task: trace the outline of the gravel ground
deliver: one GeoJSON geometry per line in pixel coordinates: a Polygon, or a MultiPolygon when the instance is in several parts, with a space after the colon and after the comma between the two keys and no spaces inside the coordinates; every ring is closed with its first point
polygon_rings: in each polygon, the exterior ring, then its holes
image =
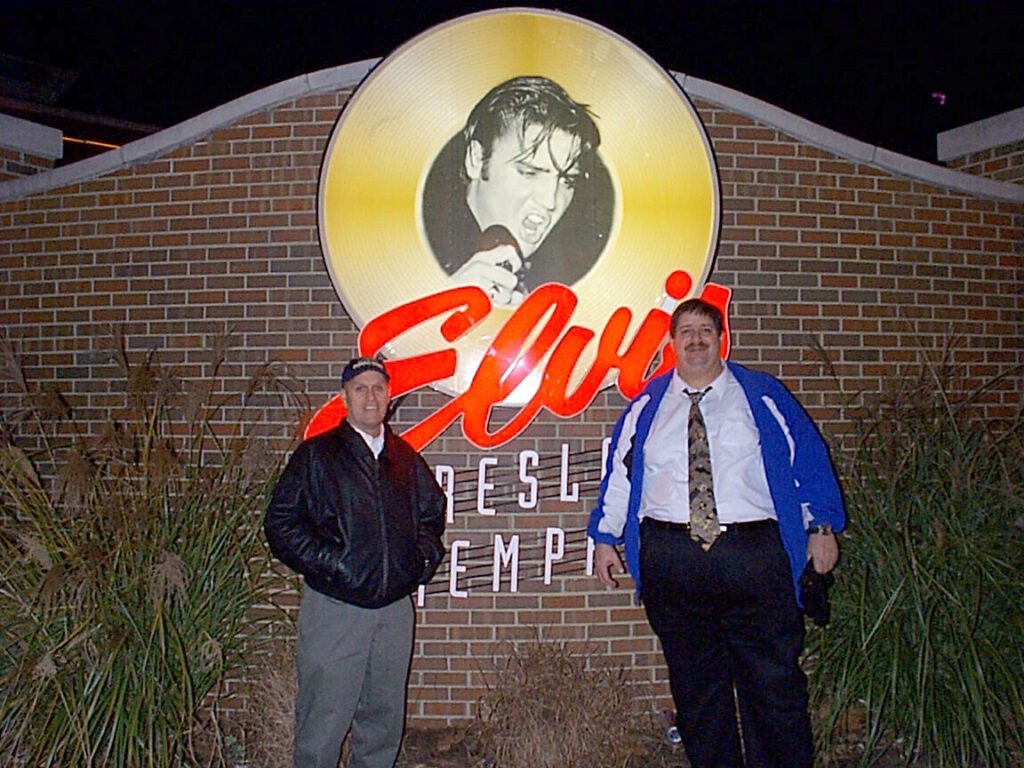
{"type": "MultiPolygon", "coordinates": [[[[491,768],[494,764],[491,758],[476,753],[474,747],[466,738],[465,731],[456,728],[414,729],[407,731],[402,751],[396,764],[396,768],[491,768]]],[[[628,768],[689,768],[689,764],[681,747],[659,742],[657,735],[652,735],[651,755],[628,768]]]]}
{"type": "MultiPolygon", "coordinates": [[[[423,729],[408,729],[403,747],[395,768],[495,768],[493,760],[477,752],[467,738],[464,730],[457,728],[423,729]]],[[[652,734],[650,755],[634,762],[627,768],[689,768],[689,763],[681,746],[672,745],[660,738],[661,734],[652,734]]],[[[855,765],[861,753],[853,743],[839,748],[828,764],[836,768],[842,768],[855,765]]],[[[898,768],[906,765],[897,754],[882,756],[874,768],[898,768]]]]}

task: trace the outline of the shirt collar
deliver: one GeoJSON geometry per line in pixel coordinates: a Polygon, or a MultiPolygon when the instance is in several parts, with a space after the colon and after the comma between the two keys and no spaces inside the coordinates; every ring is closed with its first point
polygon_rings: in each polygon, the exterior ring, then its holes
{"type": "Polygon", "coordinates": [[[357,432],[364,441],[374,455],[378,457],[383,448],[386,430],[382,427],[380,434],[375,437],[357,427],[349,422],[353,430],[357,432]]]}
{"type": "MultiPolygon", "coordinates": [[[[710,386],[711,390],[705,397],[705,399],[716,399],[722,395],[724,390],[732,380],[732,375],[728,367],[723,360],[723,369],[717,377],[709,384],[701,389],[706,389],[710,386]]],[[[678,396],[688,398],[687,391],[701,391],[686,383],[679,374],[678,371],[674,371],[672,389],[678,396]]]]}

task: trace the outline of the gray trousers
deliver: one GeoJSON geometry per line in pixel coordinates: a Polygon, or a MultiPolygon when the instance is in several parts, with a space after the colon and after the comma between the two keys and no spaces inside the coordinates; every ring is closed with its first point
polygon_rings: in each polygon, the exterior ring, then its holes
{"type": "Polygon", "coordinates": [[[411,660],[415,613],[411,598],[403,599],[381,609],[364,609],[330,598],[306,586],[303,591],[299,617],[296,656],[298,691],[296,703],[296,724],[293,759],[295,768],[336,768],[345,734],[351,729],[352,751],[348,768],[392,768],[399,750],[404,728],[407,680],[411,660]]]}

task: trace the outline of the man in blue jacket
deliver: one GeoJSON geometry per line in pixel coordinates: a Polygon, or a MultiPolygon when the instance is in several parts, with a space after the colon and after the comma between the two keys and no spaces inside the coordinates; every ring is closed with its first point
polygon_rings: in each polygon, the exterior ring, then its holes
{"type": "Polygon", "coordinates": [[[677,370],[653,380],[628,407],[616,425],[598,502],[587,531],[594,540],[596,576],[610,588],[618,585],[614,573],[625,573],[616,545],[624,545],[625,561],[666,658],[680,735],[693,768],[735,767],[812,768],[812,742],[805,677],[798,663],[804,637],[798,581],[809,560],[814,571],[827,574],[839,559],[835,535],[845,524],[843,501],[827,448],[812,421],[788,390],[775,378],[720,359],[723,325],[720,310],[697,298],[681,303],[673,313],[670,329],[677,370]]]}

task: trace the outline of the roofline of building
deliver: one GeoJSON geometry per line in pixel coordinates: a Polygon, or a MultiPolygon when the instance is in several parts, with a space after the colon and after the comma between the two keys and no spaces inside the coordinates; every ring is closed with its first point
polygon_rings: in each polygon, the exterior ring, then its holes
{"type": "MultiPolygon", "coordinates": [[[[381,59],[370,59],[326,69],[289,79],[238,98],[181,123],[110,151],[75,163],[31,176],[0,183],[0,201],[15,199],[92,179],[158,158],[251,115],[306,96],[331,92],[358,85],[381,59]]],[[[685,74],[671,73],[688,96],[707,101],[755,119],[791,136],[843,158],[948,189],[990,199],[1024,203],[1024,186],[971,175],[925,162],[856,140],[735,90],[685,74]]]]}
{"type": "Polygon", "coordinates": [[[38,104],[20,99],[0,96],[0,110],[16,111],[24,115],[33,115],[64,120],[70,120],[80,123],[93,125],[141,134],[151,134],[160,130],[160,126],[140,123],[101,115],[42,104],[38,104]]]}

